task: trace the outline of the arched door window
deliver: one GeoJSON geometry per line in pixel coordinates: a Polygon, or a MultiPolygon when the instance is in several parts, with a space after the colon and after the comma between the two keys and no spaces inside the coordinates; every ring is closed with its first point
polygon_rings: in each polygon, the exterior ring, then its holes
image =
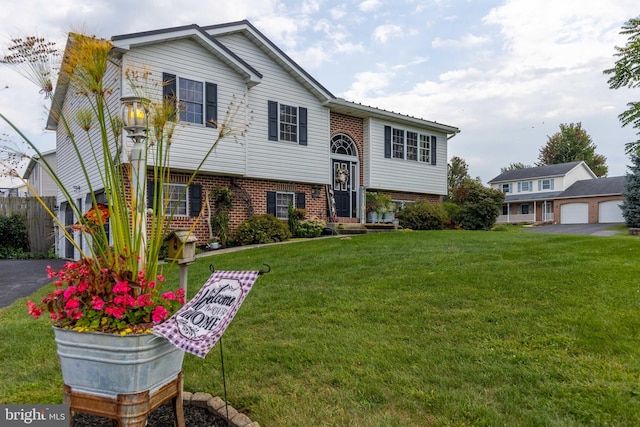
{"type": "Polygon", "coordinates": [[[331,164],[332,182],[337,216],[346,218],[357,217],[357,201],[359,181],[359,166],[357,148],[352,139],[346,135],[342,134],[337,134],[331,140],[331,164]]]}

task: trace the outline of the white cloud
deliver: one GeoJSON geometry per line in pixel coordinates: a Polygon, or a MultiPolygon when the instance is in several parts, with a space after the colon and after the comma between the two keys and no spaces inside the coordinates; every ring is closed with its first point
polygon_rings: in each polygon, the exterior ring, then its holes
{"type": "Polygon", "coordinates": [[[389,81],[394,75],[386,72],[374,73],[376,72],[362,72],[355,75],[354,81],[349,89],[344,94],[345,98],[351,100],[363,100],[372,97],[378,96],[383,92],[381,91],[389,86],[389,81]]]}
{"type": "Polygon", "coordinates": [[[364,12],[369,12],[377,9],[381,7],[382,5],[381,1],[379,0],[364,0],[366,1],[362,1],[359,5],[359,9],[364,12]]]}
{"type": "Polygon", "coordinates": [[[435,38],[431,43],[432,47],[437,49],[444,48],[453,48],[457,49],[468,48],[474,48],[486,44],[490,42],[490,38],[487,36],[477,36],[469,33],[465,35],[458,39],[443,39],[439,37],[435,38]]]}
{"type": "Polygon", "coordinates": [[[402,28],[398,25],[392,24],[385,24],[375,28],[372,35],[373,39],[377,41],[382,43],[386,43],[390,38],[394,37],[398,37],[402,36],[403,32],[402,28]]]}
{"type": "Polygon", "coordinates": [[[405,64],[399,64],[392,67],[393,70],[398,70],[409,67],[417,65],[419,65],[428,61],[429,57],[418,56],[418,57],[413,58],[412,60],[405,64]]]}
{"type": "Polygon", "coordinates": [[[335,20],[339,20],[343,18],[347,13],[346,5],[342,4],[343,5],[340,5],[330,9],[330,14],[331,18],[335,20]]]}
{"type": "Polygon", "coordinates": [[[295,52],[291,53],[292,56],[297,63],[302,65],[305,68],[311,69],[316,68],[326,62],[330,61],[331,57],[327,50],[319,46],[314,46],[316,47],[311,47],[300,52],[295,52]]]}

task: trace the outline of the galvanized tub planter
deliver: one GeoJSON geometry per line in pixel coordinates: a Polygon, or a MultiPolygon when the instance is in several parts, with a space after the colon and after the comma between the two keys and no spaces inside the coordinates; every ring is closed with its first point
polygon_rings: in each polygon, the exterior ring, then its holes
{"type": "Polygon", "coordinates": [[[172,380],[181,372],[184,353],[164,338],[152,334],[126,335],[109,334],[93,332],[81,332],[53,327],[57,346],[57,352],[60,360],[63,379],[65,384],[80,392],[110,396],[126,393],[137,393],[143,391],[156,389],[172,380]]]}
{"type": "Polygon", "coordinates": [[[70,405],[71,412],[81,412],[109,418],[116,420],[117,425],[143,427],[150,412],[165,403],[171,401],[175,415],[175,426],[184,427],[184,418],[182,400],[182,365],[184,353],[164,338],[152,334],[130,335],[122,335],[91,332],[80,332],[53,327],[64,384],[64,402],[70,405]]]}

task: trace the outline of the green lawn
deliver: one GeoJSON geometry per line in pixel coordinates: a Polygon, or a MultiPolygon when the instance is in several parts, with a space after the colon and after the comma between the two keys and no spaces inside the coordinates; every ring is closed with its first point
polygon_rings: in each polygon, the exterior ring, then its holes
{"type": "MultiPolygon", "coordinates": [[[[189,293],[191,297],[209,276],[209,263],[219,269],[240,270],[261,268],[263,263],[271,264],[272,272],[259,278],[224,336],[224,356],[229,402],[263,426],[400,426],[453,425],[530,426],[637,425],[640,418],[640,239],[628,236],[600,237],[511,232],[434,231],[385,233],[317,240],[258,248],[198,259],[189,269],[189,293]]],[[[34,321],[27,315],[23,300],[0,311],[0,360],[0,403],[60,403],[61,381],[51,329],[46,321],[34,321]]],[[[184,364],[185,390],[223,395],[219,348],[215,347],[205,360],[186,354],[184,364]]],[[[176,270],[168,277],[178,280],[176,270]]]]}

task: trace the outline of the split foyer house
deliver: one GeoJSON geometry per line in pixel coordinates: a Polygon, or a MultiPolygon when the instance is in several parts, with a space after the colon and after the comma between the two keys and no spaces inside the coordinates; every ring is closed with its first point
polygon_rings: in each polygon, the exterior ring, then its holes
{"type": "MultiPolygon", "coordinates": [[[[172,186],[185,188],[190,171],[194,170],[215,139],[218,130],[210,122],[223,120],[230,102],[243,103],[236,126],[248,128],[235,140],[222,140],[189,187],[173,220],[173,228],[188,228],[201,211],[209,193],[216,186],[232,189],[233,199],[230,224],[232,230],[251,215],[267,213],[286,220],[289,204],[305,209],[309,218],[348,222],[365,222],[363,208],[366,191],[385,192],[399,203],[424,199],[439,203],[447,193],[447,141],[460,131],[455,127],[338,99],[247,21],[205,26],[191,25],[111,37],[113,48],[108,74],[114,86],[108,102],[117,110],[121,97],[132,94],[125,75],[128,70],[144,71],[159,85],[154,97],[160,101],[164,95],[175,95],[180,111],[171,149],[172,186]]],[[[58,172],[66,187],[75,189],[74,197],[88,208],[91,200],[87,188],[73,187],[75,181],[81,182],[74,154],[58,120],[60,110],[69,118],[82,104],[82,100],[68,84],[68,76],[60,75],[47,127],[57,131],[58,172]]],[[[60,214],[67,226],[76,220],[65,206],[65,200],[59,195],[60,214]]],[[[194,234],[201,243],[208,238],[206,221],[199,221],[194,234]]],[[[73,257],[73,247],[59,248],[63,256],[73,257]]],[[[127,137],[121,137],[125,146],[131,146],[127,137]]]]}
{"type": "Polygon", "coordinates": [[[624,223],[620,206],[624,199],[624,176],[605,178],[598,178],[582,160],[574,162],[506,171],[489,181],[490,187],[505,192],[505,200],[502,213],[497,219],[497,223],[542,223],[549,222],[565,224],[596,223],[624,223]]]}

